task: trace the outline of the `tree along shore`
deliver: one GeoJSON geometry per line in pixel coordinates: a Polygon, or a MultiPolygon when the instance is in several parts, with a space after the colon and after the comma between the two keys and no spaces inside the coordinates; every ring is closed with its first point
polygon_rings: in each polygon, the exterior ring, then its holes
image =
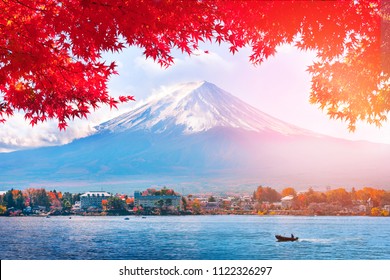
{"type": "Polygon", "coordinates": [[[134,197],[127,194],[114,194],[107,199],[103,199],[100,205],[83,209],[77,206],[80,201],[81,193],[62,192],[54,190],[48,191],[43,188],[36,189],[32,188],[21,190],[12,189],[4,192],[0,195],[0,215],[9,216],[84,215],[88,216],[127,215],[324,215],[355,216],[359,215],[366,216],[389,216],[390,208],[390,191],[368,187],[357,189],[353,188],[349,191],[343,188],[329,189],[323,192],[310,188],[306,191],[297,192],[293,187],[285,188],[280,192],[270,187],[258,186],[251,195],[245,194],[192,194],[184,196],[175,193],[173,189],[164,188],[160,190],[150,188],[143,192],[143,195],[152,197],[158,195],[159,199],[151,206],[146,206],[135,202],[134,197]],[[165,194],[168,198],[171,193],[179,195],[181,199],[180,204],[173,206],[170,198],[164,200],[165,194]]]}

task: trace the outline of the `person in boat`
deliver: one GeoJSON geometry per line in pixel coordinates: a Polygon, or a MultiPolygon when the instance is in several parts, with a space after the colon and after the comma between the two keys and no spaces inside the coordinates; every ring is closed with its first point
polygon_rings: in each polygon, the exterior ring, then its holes
{"type": "Polygon", "coordinates": [[[294,239],[294,235],[292,234],[291,233],[291,238],[294,239]]]}

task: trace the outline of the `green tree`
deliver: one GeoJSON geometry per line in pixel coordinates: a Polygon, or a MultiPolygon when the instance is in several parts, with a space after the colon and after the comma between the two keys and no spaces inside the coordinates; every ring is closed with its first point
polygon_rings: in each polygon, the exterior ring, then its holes
{"type": "Polygon", "coordinates": [[[4,200],[4,203],[7,208],[11,208],[16,206],[13,196],[13,189],[12,189],[8,191],[4,194],[3,202],[4,200]]]}
{"type": "Polygon", "coordinates": [[[187,199],[183,196],[182,197],[181,199],[182,203],[184,212],[185,211],[187,210],[188,203],[187,199]]]}
{"type": "Polygon", "coordinates": [[[80,193],[74,194],[73,194],[69,192],[64,192],[61,199],[62,204],[63,204],[67,201],[72,205],[74,205],[76,201],[80,201],[80,195],[81,195],[80,193]]]}
{"type": "Polygon", "coordinates": [[[32,207],[36,206],[40,206],[49,207],[50,205],[50,200],[45,189],[43,188],[37,189],[33,188],[29,188],[25,190],[24,191],[25,197],[27,197],[30,205],[32,207]]]}
{"type": "Polygon", "coordinates": [[[62,203],[62,205],[65,211],[69,211],[72,207],[72,205],[68,200],[64,200],[62,203]]]}
{"type": "Polygon", "coordinates": [[[126,209],[126,205],[124,201],[118,197],[114,196],[112,196],[107,199],[107,206],[109,210],[114,210],[121,211],[126,209]]]}
{"type": "Polygon", "coordinates": [[[24,197],[22,193],[23,192],[19,190],[15,196],[14,194],[15,208],[23,210],[25,207],[25,201],[24,197]]]}
{"type": "Polygon", "coordinates": [[[66,201],[72,203],[70,204],[74,204],[73,197],[73,195],[69,192],[64,192],[62,196],[62,199],[61,200],[64,205],[64,201],[65,203],[66,201]]]}
{"type": "Polygon", "coordinates": [[[41,206],[48,207],[50,206],[50,201],[46,191],[44,188],[40,188],[42,189],[37,189],[34,198],[34,202],[33,204],[37,206],[41,206]]]}
{"type": "Polygon", "coordinates": [[[77,194],[72,194],[72,203],[73,205],[76,201],[80,201],[80,199],[81,193],[75,193],[77,194]]]}

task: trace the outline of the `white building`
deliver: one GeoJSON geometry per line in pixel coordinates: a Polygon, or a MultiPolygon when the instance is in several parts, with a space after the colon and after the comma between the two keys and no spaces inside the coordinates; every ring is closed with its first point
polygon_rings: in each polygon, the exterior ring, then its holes
{"type": "Polygon", "coordinates": [[[290,208],[291,208],[291,207],[293,203],[294,196],[293,195],[289,195],[284,197],[281,199],[281,207],[285,209],[290,208]]]}
{"type": "Polygon", "coordinates": [[[72,210],[75,211],[80,211],[81,209],[81,201],[75,201],[75,203],[72,207],[72,210]]]}
{"type": "Polygon", "coordinates": [[[82,209],[86,209],[90,207],[101,208],[102,208],[102,200],[108,199],[108,198],[112,196],[110,193],[102,191],[92,191],[84,193],[80,197],[80,208],[82,209]]]}

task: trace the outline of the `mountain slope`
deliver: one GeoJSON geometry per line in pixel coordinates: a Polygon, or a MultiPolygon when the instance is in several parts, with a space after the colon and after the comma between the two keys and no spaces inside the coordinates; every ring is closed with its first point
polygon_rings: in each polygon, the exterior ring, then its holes
{"type": "Polygon", "coordinates": [[[100,125],[98,130],[109,130],[114,132],[118,132],[128,130],[145,130],[157,133],[161,133],[167,130],[181,128],[183,133],[188,134],[203,132],[216,127],[222,127],[239,128],[250,131],[261,132],[267,130],[271,130],[282,134],[291,135],[297,134],[310,135],[315,134],[299,128],[276,119],[260,111],[249,105],[227,92],[210,83],[204,81],[191,83],[181,84],[174,87],[166,94],[153,99],[139,108],[100,125]]]}
{"type": "Polygon", "coordinates": [[[67,145],[0,154],[0,184],[39,184],[89,187],[95,185],[122,189],[147,187],[153,184],[174,184],[184,186],[212,187],[217,186],[224,190],[246,184],[252,190],[255,184],[267,184],[275,187],[292,186],[300,187],[315,186],[362,186],[367,185],[385,187],[390,185],[390,178],[387,167],[390,163],[390,145],[348,141],[319,135],[276,119],[254,108],[212,84],[205,82],[180,84],[159,97],[153,99],[138,108],[98,126],[96,134],[73,142],[67,145]]]}

